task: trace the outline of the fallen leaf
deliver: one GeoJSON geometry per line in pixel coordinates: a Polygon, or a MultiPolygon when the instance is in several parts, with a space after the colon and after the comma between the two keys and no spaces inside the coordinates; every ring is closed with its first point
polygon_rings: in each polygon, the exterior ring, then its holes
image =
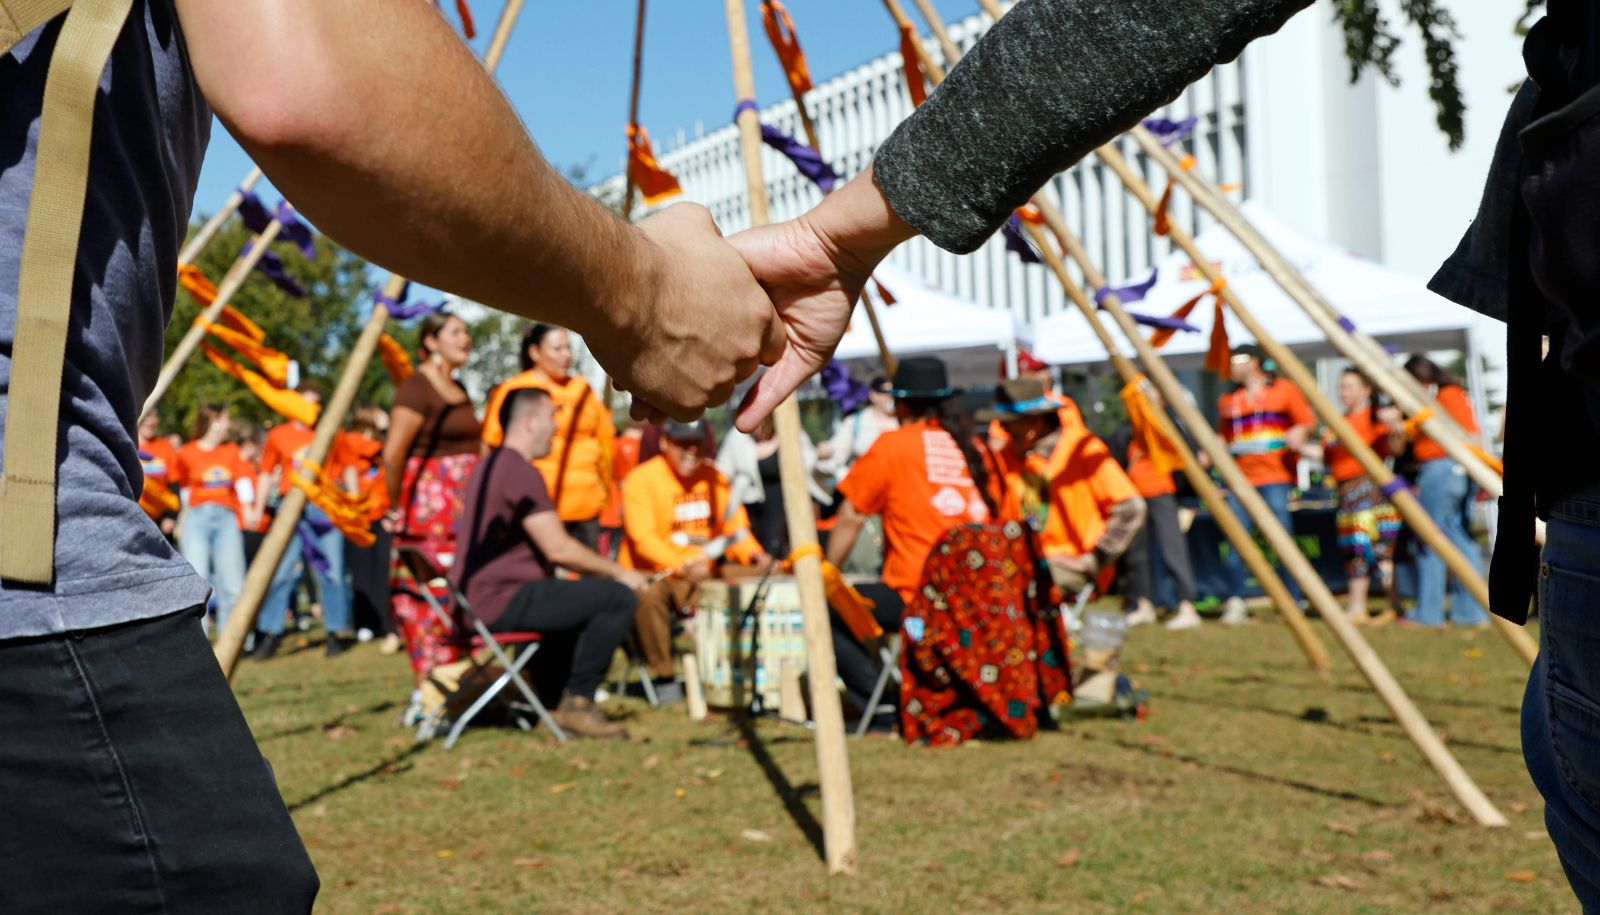
{"type": "Polygon", "coordinates": [[[540,870],[548,867],[549,862],[547,860],[538,858],[519,858],[512,862],[513,866],[524,869],[531,870],[540,870]]]}
{"type": "Polygon", "coordinates": [[[1478,658],[1483,656],[1483,649],[1475,647],[1464,649],[1463,653],[1465,657],[1472,659],[1478,658]]]}
{"type": "Polygon", "coordinates": [[[441,849],[436,854],[437,858],[444,859],[454,856],[454,851],[451,849],[441,849]]]}
{"type": "Polygon", "coordinates": [[[718,779],[723,775],[725,770],[721,768],[713,769],[705,773],[705,776],[710,779],[718,779]]]}
{"type": "Polygon", "coordinates": [[[1049,803],[1041,799],[1034,799],[1029,802],[1029,806],[1034,810],[1043,811],[1049,809],[1049,803]]]}
{"type": "Polygon", "coordinates": [[[1442,888],[1432,891],[1431,898],[1435,901],[1441,902],[1448,901],[1456,895],[1454,891],[1442,888]]]}
{"type": "Polygon", "coordinates": [[[1081,860],[1082,854],[1079,848],[1075,847],[1069,849],[1058,858],[1057,863],[1057,867],[1068,868],[1075,867],[1081,860]]]}
{"type": "Polygon", "coordinates": [[[643,768],[647,770],[657,767],[660,763],[660,757],[656,754],[651,754],[642,763],[643,768]]]}
{"type": "Polygon", "coordinates": [[[508,777],[521,777],[526,775],[526,769],[519,767],[512,767],[505,772],[508,777]]]}
{"type": "Polygon", "coordinates": [[[1385,850],[1372,850],[1362,854],[1360,858],[1362,865],[1369,870],[1375,872],[1380,872],[1393,865],[1394,859],[1393,854],[1385,850]]]}
{"type": "Polygon", "coordinates": [[[1149,664],[1140,662],[1134,665],[1134,672],[1142,674],[1149,672],[1151,668],[1149,664]]]}
{"type": "Polygon", "coordinates": [[[1046,782],[1055,783],[1061,782],[1064,778],[1064,773],[1059,770],[1051,770],[1046,777],[1046,782]]]}
{"type": "Polygon", "coordinates": [[[1537,876],[1536,872],[1531,870],[1523,870],[1519,871],[1508,872],[1504,875],[1506,879],[1513,882],[1528,883],[1534,881],[1537,876]]]}
{"type": "Polygon", "coordinates": [[[550,786],[550,792],[555,795],[561,794],[576,788],[578,784],[577,782],[566,782],[557,784],[550,786]]]}
{"type": "Polygon", "coordinates": [[[320,818],[328,816],[329,811],[327,804],[319,804],[310,811],[312,816],[320,818]]]}
{"type": "Polygon", "coordinates": [[[341,724],[325,725],[323,729],[325,735],[328,739],[336,741],[357,733],[357,729],[348,725],[341,724]]]}
{"type": "Polygon", "coordinates": [[[568,764],[573,768],[580,771],[586,771],[591,768],[591,764],[581,757],[574,757],[568,764]]]}
{"type": "Polygon", "coordinates": [[[772,841],[773,837],[769,834],[763,831],[754,829],[746,829],[741,832],[741,836],[745,839],[750,841],[763,843],[772,841]]]}
{"type": "Polygon", "coordinates": [[[1131,897],[1130,902],[1136,905],[1141,904],[1147,901],[1155,895],[1154,891],[1145,891],[1131,897]]]}
{"type": "Polygon", "coordinates": [[[1332,832],[1344,835],[1351,836],[1357,835],[1357,829],[1353,826],[1341,822],[1331,821],[1325,824],[1327,829],[1332,832]]]}
{"type": "Polygon", "coordinates": [[[1535,830],[1533,831],[1528,831],[1524,833],[1524,838],[1528,840],[1537,841],[1547,840],[1548,836],[1546,832],[1542,830],[1535,830]]]}
{"type": "Polygon", "coordinates": [[[1423,821],[1431,820],[1451,824],[1461,824],[1464,820],[1459,815],[1452,811],[1433,803],[1423,803],[1419,819],[1423,821]]]}
{"type": "Polygon", "coordinates": [[[620,879],[632,879],[637,877],[637,873],[633,870],[628,868],[621,868],[616,871],[616,877],[620,879]]]}
{"type": "Polygon", "coordinates": [[[1327,874],[1317,878],[1316,883],[1320,886],[1350,891],[1359,890],[1363,886],[1360,880],[1349,875],[1341,874],[1327,874]]]}
{"type": "Polygon", "coordinates": [[[674,797],[681,799],[687,797],[687,792],[685,788],[679,787],[674,790],[674,797]]]}
{"type": "Polygon", "coordinates": [[[1529,811],[1529,805],[1522,802],[1512,802],[1507,805],[1507,809],[1514,814],[1521,814],[1529,811]]]}
{"type": "Polygon", "coordinates": [[[1396,762],[1398,758],[1396,754],[1386,751],[1379,754],[1379,760],[1383,763],[1388,764],[1392,764],[1396,762]]]}

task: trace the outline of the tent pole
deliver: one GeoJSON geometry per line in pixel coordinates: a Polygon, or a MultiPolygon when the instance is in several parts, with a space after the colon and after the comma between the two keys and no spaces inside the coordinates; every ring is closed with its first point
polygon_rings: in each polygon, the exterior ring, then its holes
{"type": "MultiPolygon", "coordinates": [[[[642,72],[642,58],[645,29],[646,0],[638,0],[636,17],[632,65],[632,78],[628,122],[629,126],[637,124],[638,118],[642,72]]],[[[625,191],[622,203],[621,214],[624,220],[631,221],[631,214],[636,190],[630,156],[628,166],[625,170],[625,191]]]]}

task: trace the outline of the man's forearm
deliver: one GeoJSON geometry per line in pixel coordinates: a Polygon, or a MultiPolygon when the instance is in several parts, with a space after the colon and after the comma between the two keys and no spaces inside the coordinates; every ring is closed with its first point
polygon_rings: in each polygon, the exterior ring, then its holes
{"type": "Polygon", "coordinates": [[[199,83],[218,114],[276,185],[330,237],[373,262],[418,280],[502,308],[593,331],[611,291],[644,285],[655,265],[643,236],[566,182],[545,162],[509,103],[479,63],[427,3],[354,0],[333,4],[311,0],[231,0],[227,4],[178,0],[199,83]]]}
{"type": "Polygon", "coordinates": [[[847,499],[844,505],[837,514],[835,524],[829,535],[825,555],[827,561],[837,567],[841,567],[854,547],[866,519],[847,499]]]}

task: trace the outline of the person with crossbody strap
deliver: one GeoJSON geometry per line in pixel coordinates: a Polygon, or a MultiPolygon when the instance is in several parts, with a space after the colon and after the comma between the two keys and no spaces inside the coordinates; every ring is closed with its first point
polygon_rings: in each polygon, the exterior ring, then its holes
{"type": "Polygon", "coordinates": [[[598,352],[620,383],[654,406],[685,416],[697,412],[781,349],[783,330],[770,301],[700,207],[680,205],[631,227],[570,186],[545,163],[503,95],[428,4],[313,0],[0,0],[0,671],[0,781],[8,791],[0,826],[0,912],[309,912],[318,889],[317,875],[199,624],[208,589],[143,511],[135,419],[159,371],[177,284],[177,261],[215,113],[281,191],[333,238],[379,265],[506,310],[559,321],[604,342],[598,352]],[[372,142],[398,127],[455,140],[442,146],[372,142]]]}

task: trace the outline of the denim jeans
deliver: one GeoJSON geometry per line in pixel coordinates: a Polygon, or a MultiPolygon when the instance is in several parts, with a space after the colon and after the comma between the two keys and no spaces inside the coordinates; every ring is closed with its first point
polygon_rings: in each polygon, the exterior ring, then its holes
{"type": "MultiPolygon", "coordinates": [[[[1283,528],[1292,536],[1294,532],[1289,504],[1289,499],[1292,488],[1290,484],[1270,484],[1256,487],[1257,493],[1264,499],[1283,528]]],[[[1231,597],[1242,596],[1246,585],[1246,569],[1238,551],[1231,547],[1231,543],[1224,562],[1231,597]]],[[[1258,528],[1231,491],[1226,497],[1229,508],[1252,536],[1258,528]]],[[[1301,597],[1301,592],[1296,581],[1284,571],[1280,561],[1277,566],[1292,597],[1298,601],[1301,597]]]]}
{"type": "Polygon", "coordinates": [[[245,574],[245,565],[243,539],[237,515],[230,507],[217,503],[204,503],[187,509],[182,526],[180,552],[195,570],[211,583],[216,598],[215,627],[220,630],[239,594],[245,574]]]}
{"type": "MultiPolygon", "coordinates": [[[[1470,479],[1459,465],[1446,457],[1422,463],[1417,480],[1418,498],[1427,513],[1481,574],[1483,570],[1482,549],[1468,530],[1470,503],[1474,488],[1470,479]]],[[[1488,618],[1484,607],[1474,599],[1463,583],[1449,576],[1443,558],[1418,540],[1415,560],[1418,579],[1417,603],[1411,615],[1412,622],[1429,626],[1442,626],[1445,621],[1444,601],[1447,579],[1451,601],[1451,621],[1458,626],[1486,623],[1488,618]]]]}
{"type": "Polygon", "coordinates": [[[122,625],[0,643],[0,787],[0,910],[7,913],[148,912],[178,913],[309,913],[319,882],[268,766],[213,656],[199,622],[200,607],[183,612],[122,625]]]}
{"type": "MultiPolygon", "coordinates": [[[[324,628],[329,635],[352,631],[350,583],[347,579],[343,535],[335,528],[317,538],[318,547],[327,560],[328,572],[317,572],[322,605],[324,628]]],[[[285,552],[274,574],[257,623],[257,631],[269,634],[282,634],[290,601],[302,571],[303,551],[297,537],[285,552]]],[[[303,517],[308,520],[326,521],[326,515],[314,505],[307,505],[303,517]]]]}
{"type": "Polygon", "coordinates": [[[1546,800],[1545,821],[1569,881],[1586,912],[1600,912],[1600,620],[1596,614],[1600,583],[1600,486],[1557,504],[1549,522],[1540,575],[1538,602],[1541,622],[1541,651],[1529,679],[1522,714],[1523,753],[1533,781],[1546,800]]]}

